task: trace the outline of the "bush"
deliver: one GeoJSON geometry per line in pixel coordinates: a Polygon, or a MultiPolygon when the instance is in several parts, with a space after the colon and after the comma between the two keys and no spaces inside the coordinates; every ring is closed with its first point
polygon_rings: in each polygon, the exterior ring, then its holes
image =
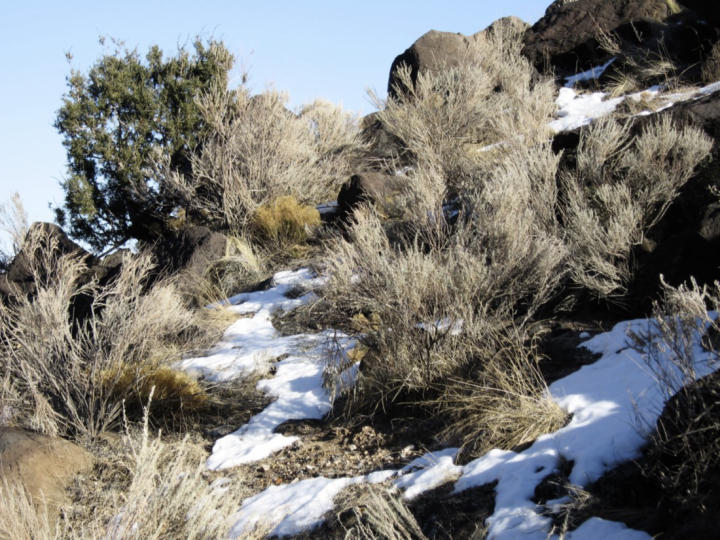
{"type": "Polygon", "coordinates": [[[320,225],[320,215],[317,209],[312,206],[299,204],[293,196],[282,196],[268,204],[261,205],[256,211],[252,223],[252,229],[258,237],[280,247],[303,242],[307,239],[309,228],[320,225]]]}
{"type": "Polygon", "coordinates": [[[302,205],[312,205],[336,198],[339,187],[349,174],[360,151],[355,118],[327,104],[307,106],[297,116],[285,107],[286,97],[274,90],[253,96],[244,88],[231,92],[218,87],[198,100],[203,119],[211,126],[211,134],[200,152],[193,156],[191,176],[178,175],[166,167],[163,174],[167,182],[173,186],[192,220],[201,222],[238,236],[246,236],[259,207],[271,205],[281,197],[291,196],[302,205]]]}
{"type": "Polygon", "coordinates": [[[180,47],[175,57],[164,59],[162,51],[156,46],[151,48],[143,62],[138,53],[119,46],[113,53],[98,60],[85,75],[74,70],[68,78],[68,92],[57,115],[55,126],[63,137],[68,159],[68,177],[63,183],[65,206],[57,211],[59,224],[69,219],[71,235],[85,241],[98,251],[123,244],[131,238],[153,243],[166,229],[166,222],[177,208],[177,202],[167,185],[151,172],[154,156],[159,152],[165,156],[169,166],[180,174],[188,173],[190,156],[208,132],[209,126],[195,101],[196,96],[214,86],[225,88],[233,59],[221,43],[195,40],[193,55],[180,47]]]}
{"type": "Polygon", "coordinates": [[[601,120],[582,133],[574,170],[564,170],[561,176],[563,192],[560,206],[570,253],[570,270],[573,281],[603,299],[616,299],[624,294],[632,275],[630,254],[633,246],[640,244],[644,237],[662,217],[684,184],[689,180],[698,164],[709,155],[713,141],[697,128],[687,127],[679,128],[664,116],[661,120],[646,125],[638,136],[631,136],[629,124],[621,124],[612,119],[601,120]]]}
{"type": "Polygon", "coordinates": [[[87,272],[84,261],[72,255],[55,256],[52,238],[41,238],[42,230],[29,236],[24,247],[37,289],[34,297],[20,297],[15,304],[0,305],[0,344],[6,381],[3,399],[5,410],[30,427],[44,433],[96,437],[102,432],[117,425],[124,400],[143,398],[151,382],[164,382],[168,400],[176,406],[186,402],[196,404],[200,396],[193,385],[177,376],[170,376],[166,363],[180,358],[177,353],[198,331],[192,314],[184,307],[172,285],[160,283],[149,289],[146,281],[153,266],[148,255],[125,256],[119,275],[110,283],[101,287],[94,278],[84,285],[79,285],[81,276],[87,272]],[[91,308],[86,320],[75,319],[71,311],[72,302],[81,295],[90,300],[91,308]],[[55,269],[49,276],[43,271],[47,268],[55,269]]]}

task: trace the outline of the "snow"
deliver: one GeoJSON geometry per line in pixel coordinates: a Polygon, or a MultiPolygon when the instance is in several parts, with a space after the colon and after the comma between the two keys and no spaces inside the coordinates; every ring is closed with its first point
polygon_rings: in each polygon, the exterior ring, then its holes
{"type": "MultiPolygon", "coordinates": [[[[274,363],[275,373],[272,378],[259,380],[257,388],[276,400],[236,431],[216,441],[206,465],[209,469],[218,470],[263,459],[285,447],[293,444],[299,439],[274,432],[277,427],[288,420],[321,418],[328,413],[332,405],[331,396],[323,386],[323,378],[329,343],[343,353],[354,346],[354,341],[343,334],[330,330],[316,334],[281,335],[272,325],[271,316],[274,311],[293,309],[311,300],[314,294],[310,292],[295,298],[288,298],[288,293],[297,290],[309,290],[323,285],[326,279],[315,276],[308,268],[291,272],[278,272],[272,279],[273,286],[267,290],[241,294],[228,299],[228,309],[239,314],[251,314],[253,317],[240,319],[228,328],[221,342],[212,349],[207,356],[185,359],[178,364],[179,368],[212,381],[225,381],[259,372],[268,372],[274,360],[285,357],[274,363]]],[[[357,370],[352,367],[341,375],[346,384],[351,384],[357,370]]]]}
{"type": "MultiPolygon", "coordinates": [[[[642,425],[653,425],[662,409],[665,393],[643,361],[642,354],[627,345],[630,332],[639,333],[652,328],[646,319],[619,323],[609,332],[597,335],[584,343],[584,347],[603,356],[599,360],[552,384],[550,390],[552,398],[573,416],[568,425],[553,433],[542,436],[528,449],[519,453],[508,451],[494,450],[465,466],[461,477],[455,485],[456,492],[497,480],[495,513],[488,520],[489,538],[546,538],[548,519],[537,514],[534,503],[530,500],[538,483],[558,465],[561,459],[574,462],[569,482],[582,486],[589,484],[620,463],[637,457],[645,441],[636,414],[642,410],[642,425]]],[[[709,355],[701,347],[698,339],[693,350],[698,377],[710,373],[709,355]]]]}
{"type": "Polygon", "coordinates": [[[604,72],[616,59],[615,56],[603,65],[594,67],[586,71],[567,77],[565,87],[570,88],[574,87],[575,84],[579,82],[598,79],[604,72]]]}
{"type": "MultiPolygon", "coordinates": [[[[495,511],[486,522],[490,539],[547,539],[552,522],[532,500],[537,485],[563,462],[574,462],[569,480],[580,487],[593,482],[618,464],[638,456],[645,439],[640,425],[653,425],[661,411],[666,394],[643,361],[642,353],[629,346],[627,335],[651,330],[653,326],[647,319],[619,323],[609,332],[598,334],[584,342],[582,346],[602,356],[599,360],[552,384],[549,389],[551,398],[573,415],[568,425],[553,433],[541,436],[528,448],[520,452],[495,449],[464,466],[454,464],[458,449],[450,448],[420,457],[397,471],[381,471],[372,475],[336,479],[316,478],[281,486],[273,486],[245,501],[235,517],[234,535],[241,536],[261,520],[274,527],[273,534],[290,535],[318,525],[333,506],[332,498],[347,486],[362,482],[380,482],[390,479],[408,501],[455,479],[455,493],[496,481],[495,511]],[[637,416],[641,411],[643,418],[640,424],[637,416]]],[[[650,538],[646,533],[629,529],[622,524],[593,517],[565,537],[576,540],[612,539],[637,540],[650,538]]],[[[710,355],[701,348],[698,338],[693,349],[698,377],[711,372],[710,355]]]]}
{"type": "Polygon", "coordinates": [[[645,532],[629,529],[624,524],[610,521],[599,518],[590,518],[574,531],[569,533],[564,537],[568,540],[651,540],[651,536],[645,532]]]}
{"type": "Polygon", "coordinates": [[[556,132],[569,131],[591,123],[595,119],[605,116],[613,112],[624,99],[623,97],[607,99],[606,93],[596,92],[588,94],[579,94],[571,88],[561,88],[556,103],[558,107],[557,118],[548,125],[556,132]]]}
{"type": "Polygon", "coordinates": [[[720,81],[710,84],[698,89],[694,88],[673,93],[663,93],[663,88],[659,86],[654,86],[642,91],[610,99],[607,94],[602,92],[584,93],[575,91],[572,87],[576,82],[597,77],[610,65],[611,62],[603,66],[598,66],[588,71],[566,78],[567,83],[559,92],[556,102],[557,110],[555,115],[556,119],[549,123],[549,127],[556,133],[573,130],[591,123],[596,119],[606,116],[614,112],[619,104],[628,99],[638,102],[644,99],[659,99],[653,109],[639,112],[635,116],[645,116],[667,109],[678,103],[698,99],[714,93],[720,90],[720,81]],[[592,73],[597,73],[596,77],[592,73]]]}
{"type": "Polygon", "coordinates": [[[409,501],[425,492],[457,479],[462,473],[462,468],[453,464],[459,450],[458,448],[449,448],[438,452],[426,454],[414,460],[399,471],[400,477],[393,483],[399,488],[404,490],[404,498],[409,501]]]}
{"type": "Polygon", "coordinates": [[[334,498],[346,487],[363,481],[367,481],[365,477],[331,479],[318,477],[289,484],[269,487],[264,491],[244,501],[240,509],[233,517],[235,523],[229,535],[233,538],[242,538],[255,527],[272,526],[271,535],[288,536],[300,531],[312,528],[322,523],[324,514],[332,510],[334,498]]]}

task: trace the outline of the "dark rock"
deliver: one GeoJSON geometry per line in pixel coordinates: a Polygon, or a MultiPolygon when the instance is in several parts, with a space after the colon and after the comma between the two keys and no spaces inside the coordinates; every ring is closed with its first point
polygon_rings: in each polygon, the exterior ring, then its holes
{"type": "MultiPolygon", "coordinates": [[[[71,254],[84,259],[89,268],[98,263],[97,259],[77,244],[68,238],[64,231],[58,226],[52,223],[36,222],[30,226],[23,245],[20,251],[9,265],[8,271],[0,282],[0,293],[5,301],[12,296],[31,295],[35,293],[36,285],[31,262],[33,258],[40,256],[40,251],[51,247],[52,251],[47,259],[47,264],[52,266],[54,261],[64,255],[71,254]],[[37,252],[33,254],[28,252],[29,248],[27,244],[30,238],[38,240],[37,252]]],[[[53,267],[37,269],[42,272],[53,272],[53,267]]],[[[44,279],[50,274],[44,273],[40,279],[44,279]]]]}
{"type": "Polygon", "coordinates": [[[377,172],[364,172],[353,175],[342,187],[338,195],[338,217],[345,220],[350,216],[355,208],[364,203],[368,203],[377,206],[382,206],[397,190],[397,181],[395,177],[377,172]]]}
{"type": "Polygon", "coordinates": [[[166,234],[153,248],[153,255],[158,262],[161,273],[174,275],[174,280],[180,290],[188,295],[190,300],[197,300],[195,292],[198,288],[198,284],[205,278],[207,269],[214,263],[226,256],[228,239],[225,235],[211,230],[203,226],[193,226],[166,234]]]}
{"type": "Polygon", "coordinates": [[[397,89],[405,93],[408,89],[404,88],[398,77],[398,71],[401,66],[407,66],[410,70],[411,81],[415,84],[419,72],[433,71],[458,66],[470,53],[471,38],[461,34],[431,30],[419,38],[404,52],[395,58],[391,66],[388,84],[388,96],[397,97],[397,89]]]}
{"type": "Polygon", "coordinates": [[[156,258],[163,270],[172,273],[183,271],[197,275],[201,275],[210,264],[225,256],[227,244],[227,237],[220,233],[215,232],[204,226],[192,226],[178,231],[174,231],[168,234],[156,244],[153,251],[156,258]]]}
{"type": "Polygon", "coordinates": [[[628,73],[647,85],[662,82],[663,74],[651,75],[638,73],[637,65],[646,65],[663,57],[672,61],[678,74],[685,80],[696,82],[701,79],[702,64],[720,37],[718,28],[706,22],[698,12],[687,10],[676,12],[666,0],[577,0],[573,2],[555,2],[535,25],[525,33],[523,53],[542,71],[565,77],[605,63],[614,55],[602,47],[602,36],[613,36],[618,42],[620,52],[615,61],[607,70],[606,77],[628,73]]]}
{"type": "Polygon", "coordinates": [[[715,25],[720,26],[720,3],[712,0],[679,0],[679,3],[688,8],[696,12],[701,17],[705,19],[709,23],[715,25]]]}
{"type": "Polygon", "coordinates": [[[378,113],[371,113],[361,119],[360,123],[361,129],[361,139],[370,146],[369,152],[371,156],[379,160],[398,160],[402,163],[407,156],[405,144],[402,140],[387,129],[380,118],[378,113]]]}
{"type": "Polygon", "coordinates": [[[404,92],[408,90],[402,86],[398,76],[398,69],[404,65],[410,68],[410,76],[414,85],[420,72],[432,72],[478,61],[477,53],[472,46],[477,37],[486,32],[491,33],[501,31],[508,33],[522,34],[530,25],[515,17],[507,17],[498,20],[484,30],[470,36],[457,33],[443,32],[431,30],[419,38],[404,52],[396,57],[391,66],[388,84],[388,96],[397,97],[396,89],[404,92]]]}
{"type": "Polygon", "coordinates": [[[613,32],[624,24],[645,20],[664,21],[671,13],[665,0],[605,0],[601,2],[594,0],[577,0],[573,2],[554,2],[542,18],[538,21],[525,33],[523,53],[539,68],[553,67],[565,73],[575,73],[596,66],[607,54],[600,50],[597,38],[600,32],[613,32]]]}

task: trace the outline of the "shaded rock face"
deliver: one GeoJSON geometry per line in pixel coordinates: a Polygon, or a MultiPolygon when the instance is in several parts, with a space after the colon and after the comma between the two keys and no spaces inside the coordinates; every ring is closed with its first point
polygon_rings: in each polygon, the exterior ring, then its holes
{"type": "Polygon", "coordinates": [[[154,254],[160,266],[171,273],[186,271],[196,274],[201,275],[210,264],[226,254],[227,237],[220,233],[214,232],[205,226],[193,226],[167,235],[155,245],[154,254]]]}
{"type": "Polygon", "coordinates": [[[68,502],[65,490],[76,474],[90,471],[94,462],[91,454],[75,444],[65,440],[11,428],[0,428],[0,476],[11,485],[18,483],[24,487],[33,501],[37,504],[45,503],[51,523],[57,515],[58,507],[68,502]]]}
{"type": "Polygon", "coordinates": [[[351,216],[354,209],[364,203],[369,203],[382,211],[384,204],[398,191],[398,183],[396,177],[377,172],[363,172],[352,176],[341,188],[338,197],[338,217],[345,221],[351,216]]]}
{"type": "Polygon", "coordinates": [[[565,77],[605,63],[614,56],[601,45],[603,34],[615,36],[620,49],[620,57],[612,66],[608,74],[627,71],[632,62],[651,62],[663,56],[673,61],[684,78],[690,81],[700,80],[701,74],[700,66],[720,36],[717,28],[707,22],[706,17],[698,12],[686,9],[678,11],[673,8],[673,3],[663,0],[576,0],[571,2],[556,2],[549,7],[545,15],[525,33],[523,53],[542,71],[565,77]]]}
{"type": "Polygon", "coordinates": [[[404,52],[396,57],[391,66],[388,84],[388,96],[397,97],[397,90],[403,92],[407,91],[400,82],[398,75],[399,68],[404,65],[409,68],[412,84],[416,82],[418,74],[422,72],[431,72],[459,66],[465,63],[477,62],[478,51],[473,49],[473,43],[485,32],[501,32],[517,34],[524,32],[529,26],[517,17],[507,17],[498,20],[486,29],[471,36],[466,36],[462,34],[431,30],[419,38],[404,52]]]}
{"type": "Polygon", "coordinates": [[[215,232],[204,226],[193,226],[166,235],[163,239],[156,243],[153,250],[153,254],[161,271],[174,275],[174,279],[180,291],[191,291],[196,288],[198,280],[204,278],[207,269],[214,263],[226,255],[228,239],[224,234],[215,232]]]}

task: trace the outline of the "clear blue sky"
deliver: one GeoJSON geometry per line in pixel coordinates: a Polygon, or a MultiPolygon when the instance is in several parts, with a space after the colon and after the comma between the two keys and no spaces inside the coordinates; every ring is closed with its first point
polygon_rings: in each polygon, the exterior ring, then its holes
{"type": "Polygon", "coordinates": [[[470,1],[372,0],[350,2],[313,0],[297,1],[185,1],[120,0],[112,1],[25,1],[6,2],[0,15],[0,202],[7,201],[15,191],[19,192],[32,220],[53,220],[48,203],[59,204],[63,196],[58,184],[65,172],[65,155],[61,140],[52,125],[66,87],[65,79],[70,70],[64,53],[73,53],[72,67],[86,71],[106,50],[97,42],[100,35],[117,38],[144,53],[150,45],[157,44],[167,53],[175,52],[178,44],[190,43],[195,35],[222,40],[237,59],[236,63],[249,69],[251,87],[259,92],[269,84],[289,93],[293,107],[321,97],[363,114],[373,111],[365,92],[371,88],[384,97],[389,67],[395,56],[405,50],[413,41],[430,29],[472,34],[502,16],[515,15],[532,24],[540,17],[551,0],[474,0],[470,1]]]}

